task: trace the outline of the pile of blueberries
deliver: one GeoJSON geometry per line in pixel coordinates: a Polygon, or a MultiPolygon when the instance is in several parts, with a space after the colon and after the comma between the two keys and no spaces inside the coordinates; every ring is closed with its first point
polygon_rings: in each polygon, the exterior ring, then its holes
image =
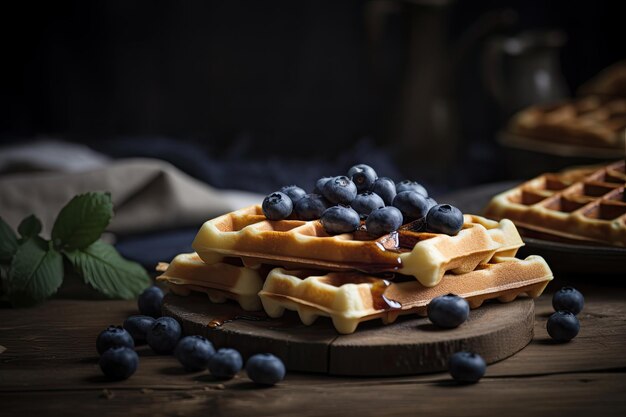
{"type": "MultiPolygon", "coordinates": [[[[547,322],[547,331],[551,338],[557,342],[567,342],[575,338],[581,328],[576,315],[582,311],[584,304],[584,297],[579,291],[571,287],[563,287],[553,295],[552,303],[555,313],[551,315],[547,322]]],[[[427,316],[433,324],[442,328],[456,328],[468,319],[470,308],[468,302],[454,293],[434,298],[427,307],[427,316]]],[[[462,351],[454,354],[448,359],[449,372],[456,381],[464,383],[474,383],[484,376],[486,369],[486,363],[481,356],[472,352],[462,351]]]]}
{"type": "MultiPolygon", "coordinates": [[[[110,326],[98,335],[96,343],[97,350],[100,355],[99,365],[105,376],[111,379],[120,380],[130,377],[138,367],[138,355],[134,349],[136,345],[147,343],[153,351],[159,354],[173,354],[187,371],[200,371],[206,369],[216,378],[225,380],[233,378],[243,367],[243,358],[237,350],[229,348],[215,349],[211,342],[202,336],[194,335],[183,337],[180,324],[172,317],[161,317],[161,307],[163,296],[162,290],[154,286],[145,290],[138,298],[138,306],[141,314],[128,317],[122,326],[110,326]]],[[[286,372],[285,367],[280,359],[270,353],[262,353],[251,356],[246,362],[245,369],[248,376],[255,383],[268,386],[276,384],[284,378],[286,372]]]]}
{"type": "Polygon", "coordinates": [[[463,214],[456,207],[446,204],[439,204],[428,196],[427,190],[417,182],[407,180],[397,183],[386,177],[378,177],[374,169],[366,164],[359,164],[351,167],[346,176],[324,177],[318,180],[312,193],[308,193],[300,187],[293,185],[283,187],[265,197],[262,206],[263,212],[267,219],[272,220],[294,219],[307,221],[319,219],[327,233],[331,235],[353,232],[361,226],[361,220],[365,220],[365,228],[370,235],[378,237],[397,230],[402,224],[412,221],[418,221],[415,228],[419,231],[426,231],[454,235],[463,227],[463,214]]]}

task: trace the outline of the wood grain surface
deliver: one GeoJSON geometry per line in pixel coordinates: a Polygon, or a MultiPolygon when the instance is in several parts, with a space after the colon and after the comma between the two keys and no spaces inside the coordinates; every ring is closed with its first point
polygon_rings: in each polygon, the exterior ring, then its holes
{"type": "MultiPolygon", "coordinates": [[[[0,309],[0,345],[7,349],[0,354],[0,416],[228,416],[326,416],[352,414],[360,416],[443,415],[561,416],[626,416],[626,289],[619,287],[596,287],[574,283],[586,296],[586,307],[580,315],[581,331],[577,338],[566,344],[553,344],[545,331],[546,321],[552,310],[549,294],[541,297],[536,301],[534,338],[528,346],[509,358],[488,366],[486,376],[476,385],[456,385],[446,372],[414,376],[374,378],[331,376],[289,371],[285,380],[273,388],[262,389],[253,385],[243,371],[234,379],[226,382],[214,380],[207,372],[185,373],[174,357],[156,355],[146,346],[139,347],[140,363],[137,372],[130,379],[119,382],[106,381],[98,368],[95,341],[97,334],[109,324],[120,324],[129,314],[136,314],[135,302],[53,300],[33,309],[0,309]]],[[[548,289],[559,288],[560,284],[553,284],[548,289]]]]}
{"type": "Polygon", "coordinates": [[[295,312],[286,311],[283,317],[271,319],[261,313],[253,314],[243,311],[236,303],[212,304],[204,294],[193,294],[187,297],[168,294],[164,300],[163,308],[164,314],[176,318],[182,325],[185,334],[202,334],[219,347],[231,347],[240,351],[245,359],[254,353],[267,352],[275,354],[285,362],[288,370],[327,373],[334,375],[373,376],[407,375],[446,370],[449,355],[460,350],[469,350],[480,354],[489,363],[496,362],[512,355],[527,345],[533,337],[534,301],[527,298],[521,298],[509,303],[486,303],[481,308],[471,311],[468,321],[457,329],[442,329],[432,325],[429,320],[415,315],[399,317],[397,322],[384,326],[379,319],[361,323],[355,333],[348,335],[337,334],[329,318],[319,317],[312,326],[303,325],[295,312]],[[214,328],[209,325],[218,321],[223,324],[214,328]]]}

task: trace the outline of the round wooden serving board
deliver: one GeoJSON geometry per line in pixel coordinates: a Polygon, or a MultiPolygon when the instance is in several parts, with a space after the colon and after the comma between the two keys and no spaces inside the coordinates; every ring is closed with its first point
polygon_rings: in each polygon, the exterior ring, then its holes
{"type": "Polygon", "coordinates": [[[383,376],[406,375],[447,370],[447,360],[450,355],[463,349],[478,353],[489,363],[509,357],[526,346],[533,338],[534,312],[534,303],[532,299],[522,298],[509,303],[485,303],[482,307],[471,311],[469,320],[457,329],[443,330],[435,327],[428,319],[413,315],[401,316],[394,324],[384,325],[379,319],[361,323],[354,334],[341,335],[336,332],[329,318],[320,317],[312,326],[304,326],[295,312],[286,311],[283,317],[271,320],[262,312],[244,312],[236,303],[212,304],[204,294],[193,294],[185,298],[169,293],[165,297],[163,303],[163,314],[177,319],[182,325],[184,334],[198,334],[206,337],[213,342],[216,348],[231,347],[240,351],[245,359],[255,353],[270,352],[281,358],[289,370],[356,376],[383,376]],[[224,323],[214,328],[208,326],[213,320],[224,323]]]}

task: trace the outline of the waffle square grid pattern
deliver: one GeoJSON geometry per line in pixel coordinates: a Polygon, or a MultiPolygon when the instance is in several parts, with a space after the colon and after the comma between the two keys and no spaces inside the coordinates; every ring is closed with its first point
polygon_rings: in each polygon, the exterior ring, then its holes
{"type": "Polygon", "coordinates": [[[544,174],[521,185],[498,195],[493,198],[486,209],[486,215],[496,219],[507,218],[512,220],[523,233],[544,239],[583,244],[594,244],[626,247],[626,197],[625,190],[626,182],[625,161],[622,160],[597,169],[581,168],[554,174],[544,174]]]}

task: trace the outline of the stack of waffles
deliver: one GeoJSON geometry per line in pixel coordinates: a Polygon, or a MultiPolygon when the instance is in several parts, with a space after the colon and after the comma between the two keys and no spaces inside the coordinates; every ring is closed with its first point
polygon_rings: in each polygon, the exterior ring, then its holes
{"type": "Polygon", "coordinates": [[[486,213],[490,217],[511,219],[524,234],[545,239],[578,243],[626,247],[626,197],[625,190],[626,182],[625,161],[623,160],[598,168],[585,168],[569,170],[562,173],[542,175],[494,197],[487,208],[486,213]]]}
{"type": "Polygon", "coordinates": [[[523,244],[515,225],[509,220],[493,221],[477,216],[465,215],[463,229],[454,236],[419,231],[418,222],[405,224],[396,232],[374,239],[363,230],[334,236],[328,235],[319,221],[284,220],[272,221],[266,219],[260,206],[251,206],[205,222],[192,245],[196,253],[178,255],[165,269],[159,280],[167,282],[172,292],[183,296],[195,290],[206,293],[212,302],[235,300],[246,310],[264,310],[271,317],[280,317],[286,309],[296,311],[304,324],[312,324],[318,316],[330,317],[337,331],[346,334],[354,332],[360,322],[380,318],[385,323],[391,323],[401,314],[425,314],[427,305],[434,297],[454,293],[466,298],[473,309],[479,306],[486,300],[493,299],[508,302],[523,294],[533,297],[539,296],[553,275],[542,257],[531,256],[524,260],[515,258],[516,252],[523,244]]]}
{"type": "Polygon", "coordinates": [[[626,129],[626,98],[592,96],[553,105],[533,106],[522,111],[513,118],[508,129],[511,133],[524,137],[572,145],[580,145],[590,147],[624,149],[626,129]]]}

